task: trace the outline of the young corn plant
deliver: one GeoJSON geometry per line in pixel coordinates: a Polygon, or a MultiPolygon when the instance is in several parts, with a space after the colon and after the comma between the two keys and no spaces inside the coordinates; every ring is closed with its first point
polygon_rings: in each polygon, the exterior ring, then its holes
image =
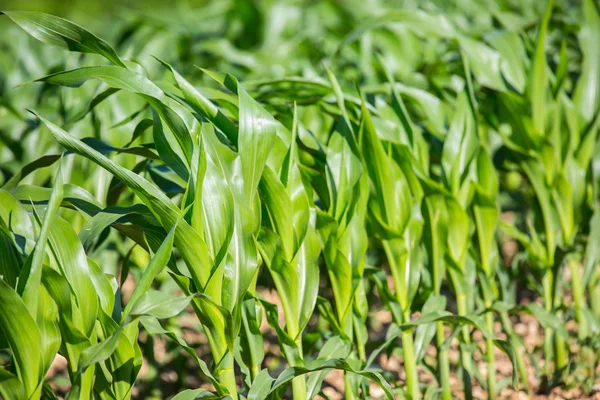
{"type": "MultiPolygon", "coordinates": [[[[293,367],[304,366],[302,334],[313,312],[317,299],[319,280],[318,260],[321,249],[321,244],[316,231],[316,213],[311,201],[312,194],[305,185],[298,164],[295,140],[297,136],[298,123],[295,111],[291,144],[282,165],[275,171],[266,166],[259,185],[259,190],[266,217],[258,239],[262,257],[272,276],[280,298],[286,321],[285,332],[280,339],[288,363],[293,367]]],[[[294,399],[308,398],[305,376],[298,376],[292,380],[293,395],[294,399]]]]}
{"type": "MultiPolygon", "coordinates": [[[[368,179],[364,171],[358,151],[355,133],[356,125],[351,122],[345,103],[344,96],[334,75],[327,70],[336,96],[340,114],[340,118],[334,121],[334,127],[326,145],[326,171],[329,203],[327,209],[318,212],[318,224],[323,243],[323,255],[331,283],[335,305],[335,313],[331,317],[337,334],[347,342],[354,345],[349,358],[359,361],[364,367],[367,360],[365,346],[367,339],[364,325],[368,310],[365,293],[364,273],[368,240],[365,223],[368,195],[368,179]]],[[[346,399],[359,398],[359,382],[354,374],[346,373],[344,384],[346,399]]]]}
{"type": "MultiPolygon", "coordinates": [[[[425,186],[425,196],[423,202],[423,213],[427,228],[424,236],[432,278],[434,296],[440,296],[443,277],[446,273],[455,292],[458,315],[464,317],[472,315],[475,273],[474,264],[468,257],[468,248],[471,229],[467,210],[471,200],[472,192],[470,173],[475,155],[477,143],[474,117],[469,106],[466,93],[462,92],[458,97],[455,115],[444,143],[441,161],[443,186],[433,181],[428,176],[422,176],[421,180],[425,186]]],[[[436,343],[438,347],[438,370],[443,399],[450,398],[448,355],[445,346],[445,335],[442,323],[438,323],[436,333],[436,343]]],[[[472,369],[470,346],[471,341],[468,326],[461,327],[461,363],[466,397],[470,397],[472,369]]]]}
{"type": "MultiPolygon", "coordinates": [[[[396,300],[400,304],[401,312],[399,324],[411,322],[411,305],[417,290],[420,277],[420,266],[416,255],[420,242],[422,223],[419,219],[419,213],[414,213],[415,205],[420,203],[418,197],[412,194],[410,184],[401,168],[389,154],[378,136],[369,110],[363,100],[362,111],[362,119],[358,142],[361,149],[365,167],[371,182],[372,192],[369,201],[369,211],[370,221],[383,246],[394,282],[396,300]]],[[[407,378],[407,396],[415,399],[420,397],[420,391],[412,330],[408,329],[401,333],[404,362],[407,378]]]]}
{"type": "MultiPolygon", "coordinates": [[[[498,193],[498,181],[492,160],[487,150],[483,146],[478,150],[476,161],[476,178],[473,184],[475,188],[472,210],[472,216],[476,230],[475,236],[476,240],[478,275],[481,287],[481,293],[486,310],[491,310],[494,302],[498,299],[499,294],[496,282],[496,270],[499,263],[499,256],[495,239],[499,216],[499,210],[497,197],[498,193]]],[[[494,344],[489,337],[486,341],[487,375],[487,388],[490,399],[495,399],[497,395],[496,368],[495,363],[494,344]]],[[[485,313],[485,325],[489,332],[494,333],[494,315],[492,310],[485,313]]],[[[523,366],[519,363],[516,367],[522,370],[523,366]]]]}
{"type": "MultiPolygon", "coordinates": [[[[582,73],[574,86],[574,92],[570,97],[565,87],[567,58],[564,45],[559,65],[554,74],[549,71],[546,54],[546,38],[553,5],[550,0],[539,30],[525,94],[521,96],[509,93],[500,94],[500,121],[508,124],[511,132],[503,136],[504,144],[511,149],[511,162],[527,179],[531,187],[535,204],[526,217],[528,238],[509,226],[505,226],[526,248],[530,263],[539,268],[542,279],[546,315],[563,316],[562,305],[562,282],[563,264],[570,265],[579,326],[585,336],[586,324],[583,308],[584,291],[578,266],[581,262],[582,256],[577,249],[578,236],[585,227],[584,222],[591,214],[595,201],[590,196],[592,185],[592,162],[593,147],[598,134],[598,106],[597,79],[599,71],[593,57],[586,33],[599,30],[598,9],[587,1],[585,8],[588,14],[580,41],[584,54],[582,73]],[[518,114],[518,110],[529,109],[528,115],[518,114]]],[[[566,332],[547,323],[545,333],[545,384],[548,389],[555,374],[561,375],[569,363],[566,332]]]]}
{"type": "MultiPolygon", "coordinates": [[[[191,206],[184,220],[179,223],[175,232],[174,243],[186,263],[187,271],[174,270],[172,275],[186,296],[193,296],[193,306],[205,328],[216,365],[215,370],[223,391],[236,399],[237,393],[234,371],[233,340],[240,327],[242,299],[255,276],[258,266],[257,252],[254,238],[260,225],[257,191],[268,152],[266,144],[275,137],[273,121],[261,114],[262,110],[245,92],[241,87],[237,88],[240,125],[236,138],[247,150],[239,155],[214,138],[207,152],[211,158],[207,163],[199,136],[193,135],[179,115],[168,105],[167,95],[149,80],[127,68],[125,64],[107,44],[81,28],[64,20],[35,13],[27,13],[10,16],[31,33],[31,24],[42,27],[42,31],[49,34],[40,38],[55,44],[76,42],[71,49],[101,54],[117,65],[113,67],[91,67],[68,71],[43,78],[44,82],[69,86],[78,86],[88,80],[99,79],[115,89],[132,91],[145,99],[154,111],[154,127],[153,134],[159,156],[175,172],[175,179],[182,180],[187,187],[182,206],[191,206]],[[263,126],[262,134],[256,134],[257,125],[263,126]]],[[[56,125],[42,119],[58,142],[71,151],[87,157],[110,172],[138,196],[165,230],[171,230],[182,210],[155,185],[115,163],[83,142],[71,136],[56,125]]],[[[186,95],[199,103],[204,100],[194,98],[195,93],[182,81],[181,85],[186,95]]]]}
{"type": "Polygon", "coordinates": [[[138,332],[165,336],[198,367],[214,389],[186,389],[173,399],[205,398],[287,399],[289,383],[295,400],[316,397],[329,370],[344,370],[343,393],[348,400],[370,396],[369,380],[379,385],[387,396],[452,398],[453,373],[463,379],[464,396],[470,399],[477,383],[495,399],[504,381],[496,381],[495,346],[508,353],[524,387],[530,380],[522,357],[527,353],[508,316],[532,312],[544,327],[544,390],[558,383],[594,385],[600,314],[598,260],[598,119],[600,82],[596,38],[600,33],[600,12],[593,0],[584,0],[574,14],[561,0],[549,3],[541,19],[538,2],[526,1],[517,6],[502,0],[488,9],[473,3],[405,8],[352,4],[246,4],[226,1],[197,9],[144,12],[144,18],[123,25],[114,48],[90,32],[66,20],[42,13],[8,11],[3,14],[38,40],[79,53],[76,58],[26,47],[23,42],[0,39],[9,56],[0,61],[0,156],[11,160],[0,167],[0,347],[3,364],[0,370],[0,398],[56,398],[44,377],[57,353],[65,357],[71,388],[66,398],[130,399],[146,350],[138,346],[138,332]],[[159,322],[191,308],[198,318],[213,361],[210,369],[180,335],[159,322]],[[384,349],[394,355],[399,337],[406,381],[392,388],[372,366],[384,349]],[[276,334],[288,367],[273,379],[261,328],[263,313],[276,334]],[[498,230],[518,240],[525,252],[516,257],[527,269],[499,269],[498,230]],[[382,344],[373,349],[368,314],[381,300],[393,316],[382,344]],[[545,306],[515,304],[511,290],[518,281],[538,281],[545,306]],[[526,184],[504,193],[494,166],[526,176],[526,184]],[[483,332],[488,382],[479,373],[472,327],[483,332]],[[286,324],[279,324],[277,307],[259,294],[265,281],[276,289],[286,324]],[[135,275],[133,294],[126,296],[130,259],[144,268],[135,275]],[[437,373],[439,388],[420,386],[419,373],[437,373]],[[503,221],[500,212],[518,202],[515,227],[503,221]],[[323,63],[345,72],[337,78],[325,67],[330,82],[316,77],[323,63]],[[494,315],[500,318],[509,343],[494,337],[494,315]],[[229,71],[245,79],[242,86],[234,76],[191,67],[190,59],[207,68],[229,71]],[[384,253],[391,276],[380,265],[366,266],[376,253],[384,253]],[[431,365],[425,351],[432,339],[437,349],[437,365],[431,365]],[[451,343],[459,338],[460,368],[454,369],[451,343]],[[567,335],[565,320],[577,321],[577,337],[567,335]],[[14,89],[25,73],[39,82],[14,89]],[[360,81],[359,97],[346,93],[351,81],[360,81]],[[165,280],[179,292],[152,289],[165,280]],[[370,284],[377,286],[379,298],[369,295],[370,284]],[[177,65],[149,57],[148,50],[177,65]],[[209,83],[196,86],[201,73],[209,83]],[[36,109],[31,120],[24,107],[36,109]],[[563,298],[572,295],[572,310],[563,298]]]}
{"type": "MultiPolygon", "coordinates": [[[[119,397],[125,399],[129,398],[138,371],[141,366],[141,355],[137,342],[138,331],[136,323],[121,327],[114,317],[121,310],[116,306],[113,285],[92,259],[86,257],[83,246],[74,230],[57,212],[70,193],[64,189],[59,169],[42,218],[40,204],[31,203],[32,214],[28,214],[10,192],[1,189],[3,224],[3,254],[10,255],[11,263],[4,264],[2,284],[3,338],[8,344],[14,359],[15,371],[2,370],[4,376],[0,391],[5,398],[38,398],[42,395],[53,396],[51,388],[43,383],[44,377],[56,355],[61,354],[67,360],[71,387],[67,398],[119,397]],[[37,240],[32,236],[39,230],[37,240]]],[[[21,196],[35,192],[26,186],[18,186],[13,190],[21,196]]]]}

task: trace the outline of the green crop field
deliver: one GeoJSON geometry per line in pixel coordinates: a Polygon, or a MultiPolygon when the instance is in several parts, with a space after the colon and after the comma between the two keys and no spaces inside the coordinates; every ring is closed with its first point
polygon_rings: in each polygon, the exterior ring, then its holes
{"type": "Polygon", "coordinates": [[[149,1],[0,1],[0,398],[11,400],[64,399],[228,399],[232,400],[319,399],[600,399],[600,4],[595,0],[281,0],[149,1]]]}

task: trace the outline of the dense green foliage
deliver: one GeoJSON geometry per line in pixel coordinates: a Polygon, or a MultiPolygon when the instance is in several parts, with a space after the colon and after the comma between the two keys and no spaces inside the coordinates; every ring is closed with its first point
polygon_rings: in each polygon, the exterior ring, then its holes
{"type": "Polygon", "coordinates": [[[69,399],[130,399],[144,359],[153,358],[151,347],[140,345],[142,337],[165,337],[195,365],[205,387],[179,390],[175,398],[309,399],[321,394],[325,375],[332,369],[343,370],[345,399],[369,398],[377,385],[385,398],[452,398],[451,375],[462,378],[460,397],[471,398],[474,383],[495,399],[504,387],[532,391],[526,364],[533,362],[542,393],[556,386],[578,386],[589,392],[595,382],[600,348],[600,148],[598,139],[600,100],[600,7],[595,0],[545,2],[508,0],[399,2],[371,1],[229,1],[162,9],[126,10],[91,22],[95,31],[47,13],[5,10],[0,20],[0,185],[0,395],[7,399],[56,398],[45,378],[57,353],[68,361],[69,399]],[[522,314],[532,314],[543,327],[544,346],[529,353],[512,324],[522,314]],[[201,357],[184,339],[176,318],[193,312],[211,355],[201,357]],[[269,369],[265,359],[264,317],[272,330],[287,368],[269,369]],[[505,352],[512,365],[512,380],[497,380],[496,355],[505,352]],[[375,339],[373,315],[384,309],[392,315],[384,337],[375,339]],[[381,354],[400,355],[403,378],[377,364],[381,354]],[[538,301],[519,303],[522,289],[532,290],[538,301]],[[487,372],[482,372],[473,364],[476,352],[485,358],[487,372]],[[275,289],[277,304],[264,297],[265,289],[275,289]],[[438,384],[425,386],[421,375],[430,374],[438,384]],[[457,341],[460,353],[456,360],[449,352],[457,341]],[[515,255],[506,252],[506,244],[517,244],[515,255]],[[125,297],[127,279],[136,283],[125,297]]]}

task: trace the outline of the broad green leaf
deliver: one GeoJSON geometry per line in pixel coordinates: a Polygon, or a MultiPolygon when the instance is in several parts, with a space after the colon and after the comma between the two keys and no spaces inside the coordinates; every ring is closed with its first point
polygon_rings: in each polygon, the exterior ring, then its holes
{"type": "Polygon", "coordinates": [[[79,371],[83,372],[91,366],[107,359],[116,351],[123,333],[122,329],[119,329],[105,340],[95,344],[85,349],[81,354],[77,368],[79,371]]]}
{"type": "Polygon", "coordinates": [[[538,33],[534,60],[533,61],[529,79],[529,94],[532,110],[533,128],[537,134],[541,135],[545,134],[546,121],[548,108],[547,107],[547,88],[549,77],[548,78],[546,55],[546,34],[553,7],[553,0],[548,0],[547,6],[538,33]]]}
{"type": "Polygon", "coordinates": [[[38,346],[42,339],[38,328],[27,307],[23,301],[13,289],[0,279],[0,328],[10,347],[14,361],[15,367],[19,380],[23,385],[27,398],[29,398],[39,391],[44,373],[42,367],[45,361],[39,350],[38,346]]]}
{"type": "MultiPolygon", "coordinates": [[[[134,191],[152,212],[164,228],[170,230],[178,218],[180,211],[166,195],[146,180],[133,172],[122,167],[73,137],[63,130],[49,121],[38,116],[50,130],[56,140],[70,150],[92,160],[117,177],[133,191],[134,191]]],[[[183,220],[176,229],[174,243],[181,252],[195,282],[202,288],[208,282],[211,263],[205,243],[191,227],[183,220]]]]}
{"type": "Polygon", "coordinates": [[[499,91],[505,90],[505,86],[501,74],[502,59],[499,53],[489,47],[484,43],[463,35],[459,35],[458,38],[459,45],[466,55],[473,70],[473,73],[478,83],[489,88],[499,91]]]}
{"type": "Polygon", "coordinates": [[[91,273],[87,262],[87,258],[83,248],[71,226],[62,218],[56,217],[49,231],[49,246],[51,250],[51,264],[57,270],[66,278],[75,297],[81,316],[83,324],[80,328],[86,335],[90,335],[95,326],[95,322],[98,314],[99,302],[97,294],[91,278],[91,273]]]}
{"type": "Polygon", "coordinates": [[[238,134],[237,129],[233,124],[210,100],[205,97],[191,84],[184,78],[169,64],[159,59],[162,64],[171,71],[179,88],[182,92],[186,101],[196,113],[208,119],[211,123],[225,134],[232,144],[237,145],[238,139],[238,134]]]}
{"type": "MultiPolygon", "coordinates": [[[[344,359],[349,355],[351,348],[351,344],[345,340],[338,336],[334,336],[325,343],[319,352],[317,359],[331,359],[333,358],[344,359]]],[[[308,398],[314,398],[320,391],[323,379],[324,379],[328,371],[321,371],[318,373],[312,373],[307,380],[307,392],[308,398]]]]}
{"type": "Polygon", "coordinates": [[[585,0],[583,3],[583,23],[579,32],[578,38],[583,54],[583,62],[581,68],[581,74],[577,83],[574,95],[574,101],[586,121],[590,121],[598,110],[600,106],[600,50],[596,43],[596,38],[600,36],[600,11],[597,4],[592,0],[585,0]]]}
{"type": "Polygon", "coordinates": [[[26,398],[27,396],[24,391],[24,388],[22,384],[16,376],[10,372],[2,368],[0,371],[0,395],[4,396],[4,398],[16,398],[26,398]]]}
{"type": "Polygon", "coordinates": [[[277,136],[276,131],[277,123],[271,115],[240,86],[238,86],[239,110],[239,126],[238,147],[239,155],[241,159],[242,173],[244,185],[244,194],[248,204],[252,204],[264,168],[271,148],[277,136]]]}
{"type": "Polygon", "coordinates": [[[397,165],[392,163],[376,133],[370,113],[363,103],[362,112],[363,118],[360,129],[359,142],[368,174],[374,188],[373,212],[382,226],[397,234],[403,232],[410,216],[411,204],[411,195],[405,179],[397,165]]]}
{"type": "Polygon", "coordinates": [[[292,203],[284,185],[279,180],[273,171],[267,166],[263,173],[259,186],[262,204],[266,207],[272,224],[275,231],[279,237],[284,259],[290,262],[293,256],[294,236],[293,226],[290,222],[290,217],[293,211],[292,207],[292,203]]]}
{"type": "Polygon", "coordinates": [[[522,41],[517,32],[499,30],[485,36],[485,40],[500,53],[501,57],[500,64],[500,71],[502,75],[511,86],[519,93],[523,93],[526,83],[525,60],[525,49],[522,41]]]}
{"type": "Polygon", "coordinates": [[[252,375],[253,379],[258,379],[259,371],[261,371],[261,365],[264,359],[265,354],[263,337],[260,328],[262,321],[262,309],[254,297],[248,297],[243,301],[242,318],[242,328],[240,332],[240,350],[242,359],[249,369],[252,375]]]}
{"type": "Polygon", "coordinates": [[[188,296],[174,295],[160,291],[151,290],[142,293],[131,308],[130,315],[146,315],[155,317],[161,319],[171,318],[181,313],[189,304],[192,300],[194,296],[188,296]]]}
{"type": "Polygon", "coordinates": [[[268,369],[262,369],[250,388],[248,395],[247,400],[254,400],[267,399],[271,391],[271,386],[275,380],[269,374],[268,369]]]}
{"type": "Polygon", "coordinates": [[[467,252],[467,248],[469,244],[469,216],[455,200],[451,199],[446,199],[446,206],[448,209],[448,254],[452,260],[459,269],[463,269],[465,257],[467,252]]]}
{"type": "Polygon", "coordinates": [[[439,294],[445,269],[444,255],[447,248],[447,239],[449,231],[448,225],[449,219],[445,199],[440,195],[437,194],[424,197],[422,208],[423,215],[426,222],[423,234],[426,249],[428,253],[429,263],[433,279],[433,285],[434,293],[439,294]]]}
{"type": "Polygon", "coordinates": [[[192,140],[188,129],[181,117],[166,104],[167,97],[162,90],[151,81],[143,76],[125,68],[114,66],[105,66],[101,67],[86,67],[60,72],[37,79],[38,81],[72,87],[78,87],[89,80],[98,79],[111,87],[126,90],[139,95],[149,103],[170,129],[164,132],[166,142],[157,144],[160,153],[161,146],[166,146],[167,141],[172,147],[168,151],[176,154],[181,159],[177,164],[183,163],[183,167],[175,169],[186,181],[192,154],[192,140]]]}
{"type": "Polygon", "coordinates": [[[5,14],[27,32],[38,40],[51,45],[68,49],[72,51],[87,53],[93,53],[101,55],[116,65],[123,67],[126,66],[118,55],[110,45],[87,30],[67,20],[52,15],[39,12],[29,11],[2,11],[0,14],[5,14]]]}

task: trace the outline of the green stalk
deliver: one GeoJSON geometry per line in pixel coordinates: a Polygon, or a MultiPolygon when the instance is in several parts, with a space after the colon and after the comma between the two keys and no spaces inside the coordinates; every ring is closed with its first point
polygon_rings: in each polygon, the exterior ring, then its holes
{"type": "Polygon", "coordinates": [[[585,305],[584,290],[581,279],[579,268],[579,261],[572,259],[567,261],[571,272],[571,286],[574,302],[578,327],[578,331],[579,339],[583,339],[589,335],[589,328],[586,319],[583,314],[585,305]]]}
{"type": "MultiPolygon", "coordinates": [[[[496,371],[494,349],[494,343],[492,339],[486,337],[486,349],[487,371],[488,397],[490,400],[494,400],[497,396],[496,385],[496,371]]],[[[482,288],[482,294],[485,306],[487,309],[491,309],[493,302],[494,294],[498,292],[494,281],[485,275],[481,280],[482,288]]],[[[486,327],[489,333],[493,335],[494,333],[494,315],[492,311],[488,311],[485,316],[486,327]]]]}
{"type": "Polygon", "coordinates": [[[404,363],[407,379],[407,386],[408,398],[415,400],[420,398],[419,381],[417,372],[412,331],[404,331],[401,336],[404,358],[404,363]]]}
{"type": "MultiPolygon", "coordinates": [[[[410,322],[410,306],[408,296],[408,289],[405,283],[406,267],[406,260],[398,257],[398,253],[394,252],[399,248],[394,246],[400,246],[403,244],[389,240],[383,242],[384,249],[389,263],[395,287],[395,297],[403,309],[403,322],[410,322]]],[[[416,361],[414,353],[414,347],[412,331],[404,331],[401,336],[402,346],[404,354],[404,365],[407,378],[407,393],[409,398],[414,399],[418,399],[421,397],[418,378],[416,361]]],[[[402,257],[407,257],[405,253],[402,257]]]]}
{"type": "MultiPolygon", "coordinates": [[[[463,345],[460,349],[461,357],[461,361],[463,368],[463,380],[466,400],[472,399],[472,385],[470,372],[472,369],[471,355],[463,345]]],[[[457,304],[458,314],[464,316],[468,314],[467,303],[467,298],[465,294],[459,294],[457,297],[457,304]]],[[[469,345],[471,341],[467,325],[461,328],[463,342],[465,345],[469,345]]]]}
{"type": "MultiPolygon", "coordinates": [[[[352,310],[346,313],[344,320],[340,322],[347,337],[353,338],[353,331],[352,310]]],[[[354,400],[357,398],[354,393],[350,379],[349,372],[344,372],[344,380],[345,400],[354,400]]]]}
{"type": "Polygon", "coordinates": [[[437,327],[436,332],[436,344],[438,352],[438,363],[439,383],[441,387],[442,391],[442,400],[452,400],[451,388],[450,384],[449,375],[449,363],[448,350],[444,346],[445,340],[445,336],[444,331],[443,324],[441,321],[436,323],[437,327]]]}
{"type": "Polygon", "coordinates": [[[345,399],[348,400],[356,400],[357,398],[354,393],[350,379],[349,373],[345,373],[344,376],[344,381],[345,399]]]}
{"type": "MultiPolygon", "coordinates": [[[[545,358],[544,369],[544,374],[549,382],[551,380],[552,370],[549,362],[554,358],[553,349],[553,342],[552,338],[553,334],[553,330],[549,327],[545,329],[544,342],[544,354],[545,358]]],[[[544,300],[545,304],[545,310],[552,314],[553,308],[553,296],[552,294],[554,282],[554,273],[551,267],[547,269],[543,279],[544,300]]]]}
{"type": "Polygon", "coordinates": [[[225,351],[227,352],[224,356],[217,369],[217,378],[221,384],[222,384],[228,389],[230,397],[234,400],[238,399],[237,391],[237,387],[235,374],[234,367],[234,358],[232,354],[226,350],[225,351]]]}
{"type": "MultiPolygon", "coordinates": [[[[295,377],[292,381],[292,391],[294,400],[303,400],[307,399],[307,392],[306,381],[304,375],[299,375],[301,376],[295,377]]],[[[299,351],[299,354],[303,354],[302,347],[302,338],[298,337],[295,342],[299,351]]]]}
{"type": "MultiPolygon", "coordinates": [[[[552,295],[552,306],[555,313],[559,319],[562,319],[562,311],[559,311],[560,309],[562,298],[561,293],[562,279],[560,279],[561,275],[559,270],[562,265],[562,257],[560,257],[561,262],[557,260],[557,264],[555,264],[555,269],[553,270],[554,276],[552,295]]],[[[567,344],[561,336],[555,333],[554,338],[556,360],[555,369],[562,372],[567,366],[569,358],[567,348],[567,344]]]]}
{"type": "MultiPolygon", "coordinates": [[[[562,279],[561,269],[567,253],[560,251],[554,257],[553,265],[548,267],[546,275],[544,278],[544,292],[547,311],[555,314],[560,319],[562,319],[562,312],[560,309],[562,302],[562,279]]],[[[555,366],[554,371],[562,374],[567,366],[569,360],[569,356],[566,341],[561,336],[549,329],[545,339],[549,342],[547,344],[545,340],[545,351],[550,350],[552,345],[550,340],[554,338],[554,354],[555,366]]],[[[546,362],[550,359],[546,357],[546,362]]],[[[550,371],[550,367],[546,371],[550,371]]],[[[550,378],[550,374],[546,375],[550,378]]]]}
{"type": "MultiPolygon", "coordinates": [[[[494,344],[492,339],[488,338],[486,340],[487,373],[488,395],[488,399],[492,400],[496,399],[497,395],[496,388],[496,369],[495,365],[494,344]]],[[[487,330],[492,334],[494,333],[494,320],[492,312],[488,312],[485,317],[487,330]]],[[[491,304],[485,306],[490,308],[491,304]]]]}
{"type": "Polygon", "coordinates": [[[92,398],[93,386],[95,375],[95,368],[89,367],[82,376],[81,381],[81,385],[80,400],[86,400],[92,398]]]}

